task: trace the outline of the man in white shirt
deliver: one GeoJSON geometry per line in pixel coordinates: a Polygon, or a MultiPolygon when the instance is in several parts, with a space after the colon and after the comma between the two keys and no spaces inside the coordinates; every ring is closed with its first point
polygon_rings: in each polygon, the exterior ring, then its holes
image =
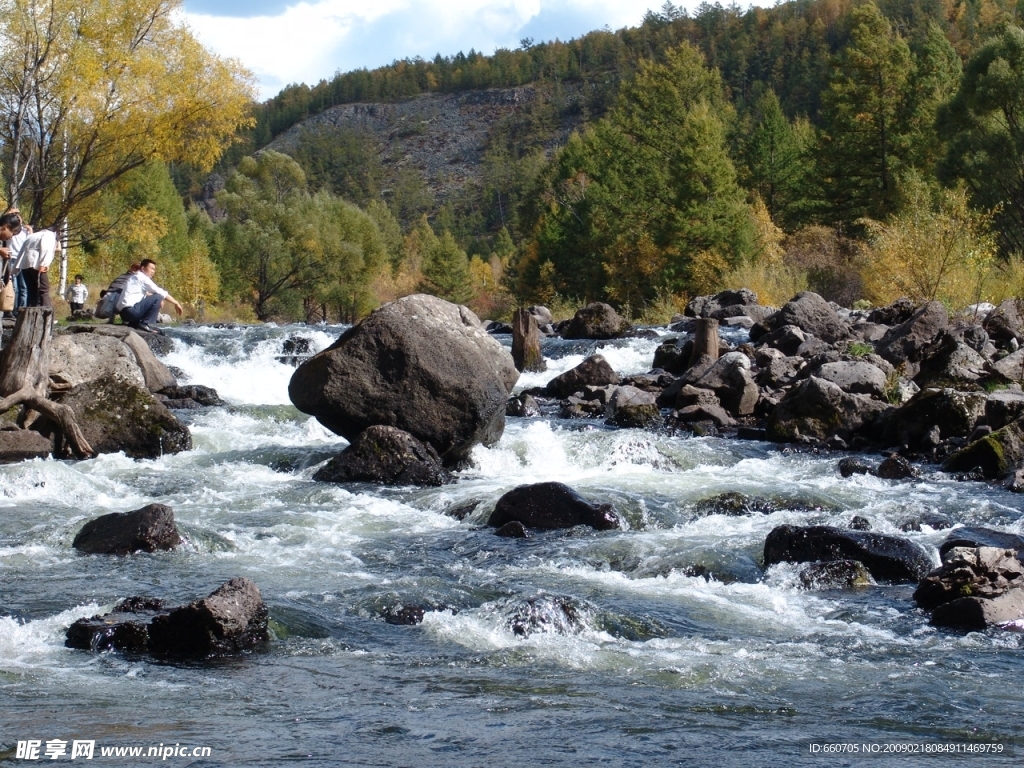
{"type": "Polygon", "coordinates": [[[126,284],[117,305],[122,321],[130,327],[150,333],[159,333],[155,326],[163,302],[167,301],[174,305],[178,316],[183,312],[182,305],[165,290],[151,280],[156,270],[156,263],[146,258],[141,263],[139,271],[133,272],[126,284]]]}
{"type": "Polygon", "coordinates": [[[0,240],[12,242],[11,250],[12,268],[20,272],[28,289],[27,306],[32,307],[37,306],[52,307],[48,274],[49,268],[59,247],[55,231],[49,230],[42,230],[27,235],[20,246],[16,244],[24,231],[20,216],[15,213],[8,213],[0,217],[0,240]]]}

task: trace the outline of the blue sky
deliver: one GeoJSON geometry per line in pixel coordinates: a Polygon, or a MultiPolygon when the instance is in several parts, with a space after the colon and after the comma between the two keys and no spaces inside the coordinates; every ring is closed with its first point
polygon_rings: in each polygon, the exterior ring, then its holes
{"type": "Polygon", "coordinates": [[[258,77],[261,99],[270,98],[286,85],[298,82],[313,84],[336,73],[361,67],[374,68],[405,57],[431,58],[436,54],[449,55],[472,49],[489,54],[499,47],[515,48],[525,36],[537,40],[568,39],[605,26],[615,29],[639,24],[648,8],[660,9],[663,0],[306,0],[302,2],[271,0],[184,0],[185,20],[196,36],[209,48],[221,55],[238,59],[258,77]]]}

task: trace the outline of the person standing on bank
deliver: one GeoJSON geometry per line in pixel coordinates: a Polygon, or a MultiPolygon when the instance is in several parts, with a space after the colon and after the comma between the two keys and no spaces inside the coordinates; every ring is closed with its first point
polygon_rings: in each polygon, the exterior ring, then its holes
{"type": "MultiPolygon", "coordinates": [[[[50,266],[59,248],[56,233],[51,230],[40,230],[26,236],[17,251],[12,248],[12,266],[22,274],[28,293],[26,307],[52,307],[48,274],[50,266]]],[[[0,217],[0,240],[16,240],[23,230],[20,214],[8,213],[0,217]]]]}
{"type": "Polygon", "coordinates": [[[83,310],[89,294],[87,286],[83,283],[83,276],[79,274],[75,276],[75,280],[73,284],[68,287],[66,295],[72,313],[83,310]]]}
{"type": "Polygon", "coordinates": [[[122,321],[130,327],[150,333],[160,333],[155,326],[163,302],[167,301],[174,305],[178,316],[183,313],[183,306],[165,290],[156,284],[152,279],[156,269],[155,261],[145,259],[141,262],[139,271],[133,271],[125,286],[117,306],[122,321]]]}

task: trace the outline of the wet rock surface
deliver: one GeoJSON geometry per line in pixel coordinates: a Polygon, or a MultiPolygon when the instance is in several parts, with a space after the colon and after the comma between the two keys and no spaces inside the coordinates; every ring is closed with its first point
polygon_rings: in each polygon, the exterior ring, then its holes
{"type": "Polygon", "coordinates": [[[139,509],[122,513],[113,513],[90,520],[80,529],[73,542],[73,548],[87,554],[127,555],[136,552],[151,552],[174,549],[181,543],[172,508],[162,504],[151,504],[139,509]]]}

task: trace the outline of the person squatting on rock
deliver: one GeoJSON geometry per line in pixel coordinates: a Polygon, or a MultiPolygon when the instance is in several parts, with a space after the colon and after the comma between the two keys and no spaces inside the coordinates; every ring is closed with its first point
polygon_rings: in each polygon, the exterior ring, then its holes
{"type": "MultiPolygon", "coordinates": [[[[32,307],[52,307],[48,274],[50,266],[59,247],[55,231],[45,229],[27,235],[19,246],[12,245],[11,250],[14,268],[20,271],[26,285],[28,294],[25,306],[32,307]]],[[[18,213],[8,213],[0,217],[0,240],[17,242],[17,236],[26,230],[18,213]]]]}
{"type": "Polygon", "coordinates": [[[87,287],[83,281],[83,276],[79,274],[75,276],[74,283],[68,287],[66,294],[66,298],[69,303],[72,314],[73,313],[83,310],[88,298],[89,292],[87,287]]]}
{"type": "Polygon", "coordinates": [[[155,262],[145,258],[137,271],[132,267],[131,275],[126,284],[117,305],[122,322],[135,329],[153,333],[159,332],[155,327],[162,304],[165,300],[174,305],[178,316],[183,313],[182,305],[165,290],[156,284],[152,278],[156,270],[155,262]]]}

